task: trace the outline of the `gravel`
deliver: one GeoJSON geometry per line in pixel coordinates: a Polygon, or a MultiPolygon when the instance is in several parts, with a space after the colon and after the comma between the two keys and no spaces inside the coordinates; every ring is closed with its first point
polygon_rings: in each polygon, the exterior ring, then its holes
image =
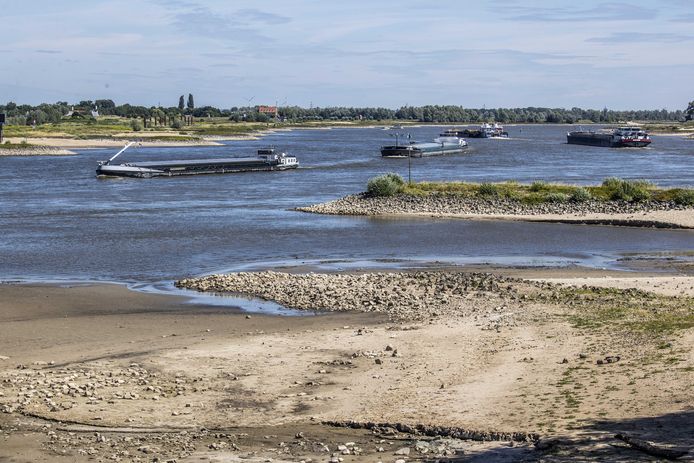
{"type": "Polygon", "coordinates": [[[351,311],[384,313],[392,320],[423,320],[438,316],[466,316],[478,312],[488,312],[487,321],[496,325],[511,325],[515,323],[516,315],[506,311],[509,302],[520,300],[520,294],[535,284],[485,273],[473,273],[429,271],[409,272],[376,272],[365,274],[293,274],[270,271],[212,275],[200,278],[186,279],[176,282],[176,287],[212,292],[225,292],[250,295],[273,301],[292,309],[320,311],[351,311]]]}
{"type": "Polygon", "coordinates": [[[345,215],[369,215],[415,213],[448,214],[493,215],[507,214],[512,215],[575,214],[579,215],[598,214],[633,214],[653,211],[674,210],[684,210],[688,207],[669,202],[647,201],[635,203],[623,201],[603,201],[593,200],[582,202],[567,202],[545,203],[529,205],[513,199],[488,197],[464,197],[448,194],[433,194],[425,196],[396,195],[389,197],[371,197],[363,193],[354,195],[349,195],[337,200],[296,209],[299,211],[324,214],[345,215]]]}

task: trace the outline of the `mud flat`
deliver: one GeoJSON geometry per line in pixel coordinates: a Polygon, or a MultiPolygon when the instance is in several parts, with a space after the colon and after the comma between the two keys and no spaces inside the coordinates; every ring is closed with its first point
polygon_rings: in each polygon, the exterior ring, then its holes
{"type": "MultiPolygon", "coordinates": [[[[223,275],[181,280],[178,285],[210,292],[241,292],[323,315],[282,317],[188,304],[183,298],[136,293],[119,286],[58,286],[2,284],[0,290],[0,460],[17,461],[269,461],[384,461],[456,458],[460,461],[565,461],[607,459],[650,461],[650,456],[621,444],[614,436],[618,431],[665,446],[692,447],[694,360],[694,302],[678,289],[694,284],[691,278],[674,280],[673,294],[643,292],[641,279],[604,288],[581,284],[583,275],[574,268],[565,275],[553,270],[553,277],[570,277],[575,286],[521,278],[524,270],[513,270],[514,277],[459,271],[368,272],[360,274],[286,274],[267,272],[223,275]]],[[[673,276],[647,276],[664,283],[673,276]]],[[[593,270],[584,276],[601,279],[593,270]]]]}
{"type": "Polygon", "coordinates": [[[297,208],[298,211],[323,214],[379,216],[418,216],[456,218],[475,220],[509,220],[646,227],[677,228],[694,229],[694,207],[679,205],[672,202],[662,202],[648,201],[633,203],[622,201],[589,201],[578,203],[546,203],[531,205],[503,198],[473,198],[454,195],[438,194],[424,196],[398,195],[387,197],[373,197],[362,193],[348,196],[329,202],[297,208]]]}

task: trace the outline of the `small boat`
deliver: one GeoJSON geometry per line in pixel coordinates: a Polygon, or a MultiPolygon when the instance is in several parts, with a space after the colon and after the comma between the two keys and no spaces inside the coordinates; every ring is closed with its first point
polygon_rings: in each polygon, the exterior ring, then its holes
{"type": "Polygon", "coordinates": [[[621,127],[614,129],[605,129],[598,131],[572,131],[567,134],[567,143],[592,146],[609,147],[647,147],[652,141],[648,133],[639,127],[621,127]]]}
{"type": "Polygon", "coordinates": [[[465,140],[457,137],[438,137],[433,142],[423,143],[410,142],[409,144],[399,145],[399,144],[381,147],[381,155],[384,157],[413,157],[418,158],[432,156],[436,156],[452,154],[461,154],[468,145],[465,140]]]}
{"type": "Polygon", "coordinates": [[[149,161],[114,165],[110,163],[134,143],[130,143],[107,161],[99,162],[96,171],[97,177],[134,177],[139,178],[166,177],[188,175],[244,172],[257,171],[269,171],[295,169],[299,166],[298,158],[281,153],[277,154],[274,149],[260,149],[255,157],[244,157],[159,161],[149,161]]]}

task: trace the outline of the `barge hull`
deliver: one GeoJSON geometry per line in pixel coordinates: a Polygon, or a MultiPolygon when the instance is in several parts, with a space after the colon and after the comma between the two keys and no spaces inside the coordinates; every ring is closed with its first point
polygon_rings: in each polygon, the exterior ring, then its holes
{"type": "Polygon", "coordinates": [[[455,154],[461,154],[465,151],[459,147],[455,149],[447,149],[432,151],[428,151],[408,150],[404,149],[396,150],[383,150],[381,154],[384,157],[393,157],[408,158],[406,157],[418,158],[436,156],[455,154]]]}
{"type": "Polygon", "coordinates": [[[184,176],[210,174],[218,174],[248,172],[273,171],[280,171],[292,169],[296,169],[296,166],[264,165],[266,166],[244,167],[233,167],[229,166],[225,167],[191,169],[183,170],[166,170],[144,169],[133,170],[117,169],[118,166],[109,166],[116,169],[97,169],[97,176],[102,177],[120,177],[143,178],[163,177],[184,176]]]}
{"type": "Polygon", "coordinates": [[[605,147],[613,147],[612,139],[612,135],[601,135],[598,134],[594,135],[567,135],[567,143],[572,144],[592,146],[605,147]]]}
{"type": "Polygon", "coordinates": [[[635,148],[646,147],[651,143],[650,140],[646,141],[633,140],[627,141],[614,141],[611,135],[606,136],[567,136],[567,143],[581,145],[602,147],[621,148],[627,147],[635,148]]]}

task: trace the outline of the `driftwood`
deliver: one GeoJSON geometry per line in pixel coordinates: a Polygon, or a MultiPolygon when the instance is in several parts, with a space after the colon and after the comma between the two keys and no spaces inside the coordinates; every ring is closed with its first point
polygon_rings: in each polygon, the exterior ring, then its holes
{"type": "Polygon", "coordinates": [[[643,440],[634,438],[624,434],[616,434],[614,437],[624,442],[633,448],[652,456],[673,460],[677,459],[689,453],[688,450],[677,448],[666,448],[660,447],[643,440]]]}

